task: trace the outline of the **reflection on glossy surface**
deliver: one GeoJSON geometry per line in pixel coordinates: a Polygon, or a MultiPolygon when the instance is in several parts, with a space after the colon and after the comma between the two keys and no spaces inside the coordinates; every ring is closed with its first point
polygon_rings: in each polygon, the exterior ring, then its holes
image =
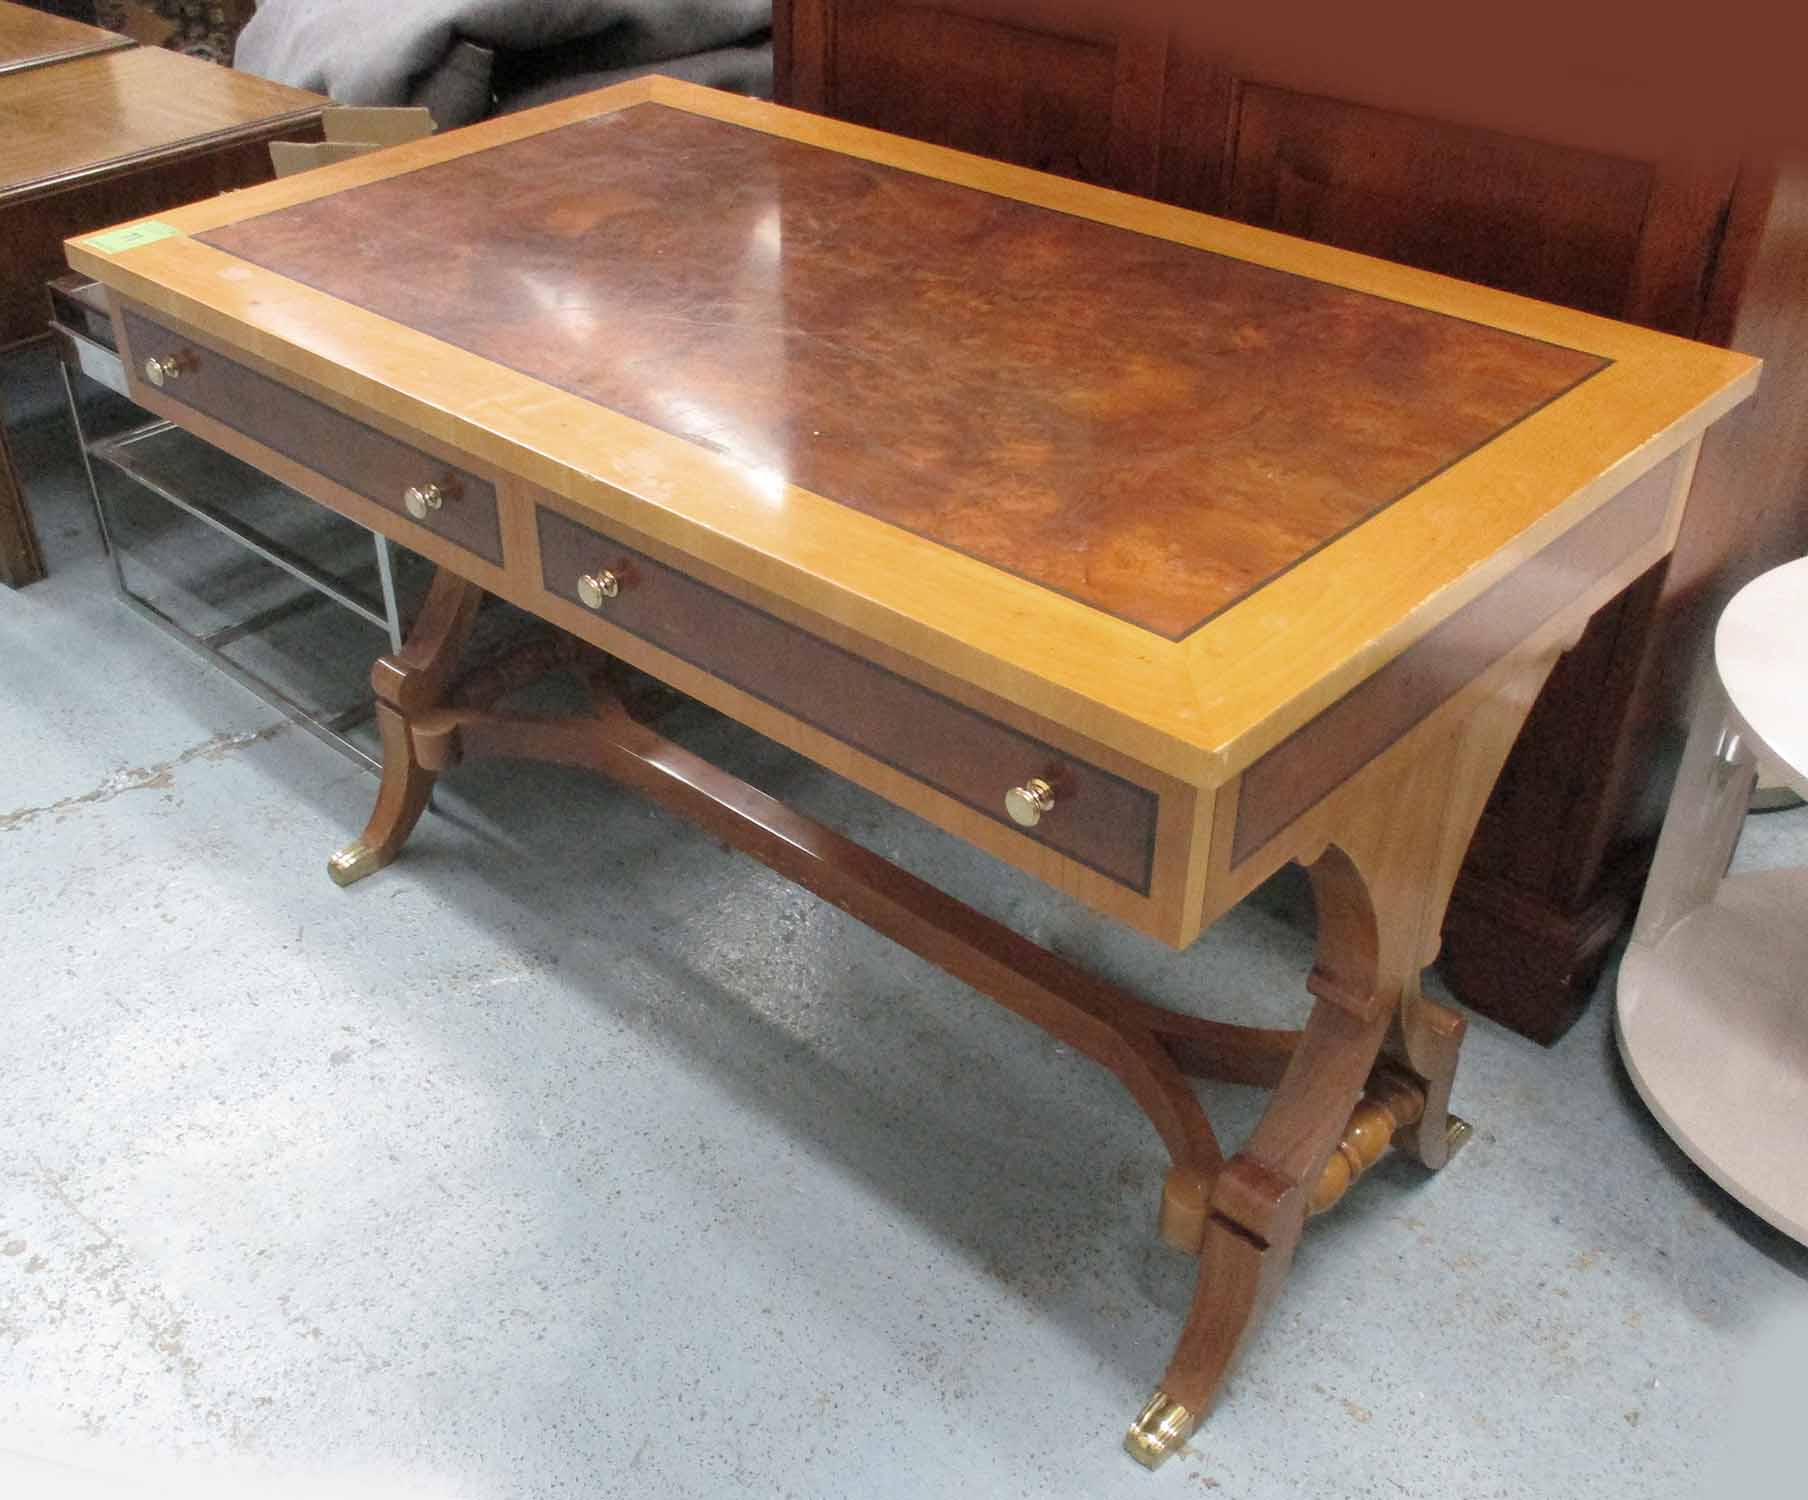
{"type": "Polygon", "coordinates": [[[1176,637],[1600,368],[1597,358],[671,109],[646,104],[204,234],[213,245],[735,459],[756,478],[759,499],[783,505],[788,481],[1167,635],[1176,637]]]}
{"type": "Polygon", "coordinates": [[[46,65],[85,54],[130,46],[129,38],[72,20],[18,4],[0,4],[0,73],[46,65]]]}
{"type": "MultiPolygon", "coordinates": [[[[54,179],[206,138],[308,116],[326,103],[317,96],[156,47],[112,51],[8,75],[0,92],[0,192],[38,188],[54,179]]],[[[152,207],[150,202],[127,195],[108,203],[113,219],[152,207]]],[[[245,177],[228,175],[190,191],[189,198],[245,183],[245,177]]],[[[70,231],[103,226],[102,222],[72,225],[70,231]]]]}

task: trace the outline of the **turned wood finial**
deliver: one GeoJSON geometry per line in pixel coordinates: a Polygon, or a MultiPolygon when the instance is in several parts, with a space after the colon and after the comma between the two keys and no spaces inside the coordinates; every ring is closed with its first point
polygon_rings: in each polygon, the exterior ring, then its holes
{"type": "Polygon", "coordinates": [[[1188,1165],[1177,1165],[1170,1170],[1166,1180],[1160,1207],[1158,1230],[1161,1239],[1171,1248],[1186,1254],[1198,1254],[1204,1239],[1211,1182],[1205,1174],[1188,1165]]]}
{"type": "Polygon", "coordinates": [[[1353,1112],[1342,1138],[1307,1200],[1308,1215],[1319,1215],[1337,1204],[1352,1185],[1384,1156],[1395,1134],[1423,1118],[1426,1101],[1425,1090],[1409,1079],[1393,1073],[1377,1073],[1353,1112]]]}

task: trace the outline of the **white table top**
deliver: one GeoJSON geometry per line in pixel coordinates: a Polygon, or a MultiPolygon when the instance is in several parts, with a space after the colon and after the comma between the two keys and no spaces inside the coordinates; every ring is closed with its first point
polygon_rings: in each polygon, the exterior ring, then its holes
{"type": "Polygon", "coordinates": [[[1715,644],[1716,667],[1736,714],[1759,744],[1753,747],[1796,792],[1808,797],[1808,561],[1808,557],[1767,572],[1741,590],[1724,612],[1718,627],[1715,644]]]}

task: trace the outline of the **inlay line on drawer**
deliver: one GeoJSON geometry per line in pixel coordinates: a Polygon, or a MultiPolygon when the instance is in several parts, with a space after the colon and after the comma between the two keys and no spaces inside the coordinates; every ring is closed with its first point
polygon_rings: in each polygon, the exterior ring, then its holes
{"type": "Polygon", "coordinates": [[[592,611],[598,617],[989,817],[1145,896],[1152,885],[1159,798],[1155,792],[1057,749],[541,506],[537,514],[544,586],[550,593],[592,611]]]}
{"type": "Polygon", "coordinates": [[[351,416],[273,380],[128,307],[121,313],[133,361],[128,370],[134,382],[150,380],[165,399],[187,406],[250,439],[501,567],[502,551],[496,491],[491,481],[393,438],[351,416]]]}

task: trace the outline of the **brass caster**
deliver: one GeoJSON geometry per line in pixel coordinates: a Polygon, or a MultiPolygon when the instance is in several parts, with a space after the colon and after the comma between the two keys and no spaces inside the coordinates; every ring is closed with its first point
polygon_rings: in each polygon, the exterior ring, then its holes
{"type": "Polygon", "coordinates": [[[360,840],[346,846],[331,856],[328,862],[328,872],[332,880],[341,887],[349,886],[374,873],[389,862],[360,840]]]}
{"type": "Polygon", "coordinates": [[[1158,1389],[1127,1432],[1124,1445],[1127,1452],[1140,1463],[1153,1471],[1184,1445],[1196,1427],[1199,1419],[1186,1408],[1178,1404],[1162,1390],[1158,1389]]]}
{"type": "Polygon", "coordinates": [[[1473,1127],[1469,1122],[1451,1114],[1447,1119],[1446,1132],[1447,1155],[1453,1158],[1473,1134],[1473,1127]]]}

